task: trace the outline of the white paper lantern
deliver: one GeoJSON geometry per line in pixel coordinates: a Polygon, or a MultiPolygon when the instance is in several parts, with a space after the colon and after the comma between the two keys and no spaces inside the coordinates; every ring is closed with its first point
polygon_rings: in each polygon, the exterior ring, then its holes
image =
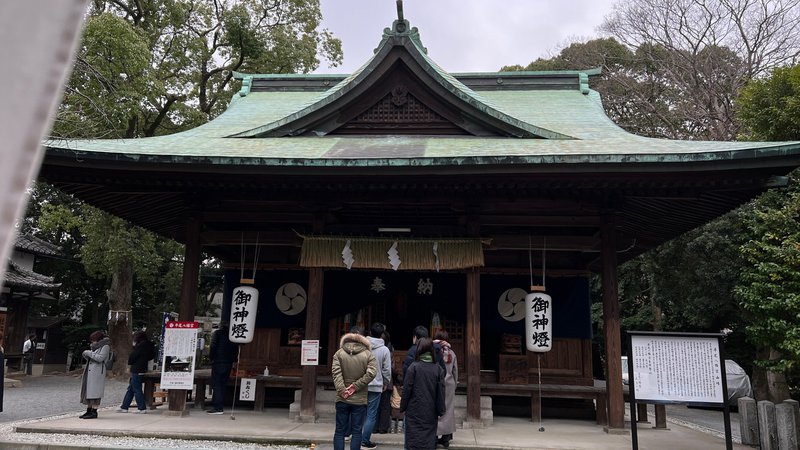
{"type": "Polygon", "coordinates": [[[525,306],[526,310],[525,317],[526,346],[528,351],[537,352],[546,352],[551,350],[552,346],[552,300],[550,296],[544,292],[544,288],[540,286],[531,286],[532,292],[526,295],[525,300],[525,306]]]}
{"type": "Polygon", "coordinates": [[[251,286],[239,286],[233,290],[230,318],[229,333],[229,341],[236,343],[250,343],[253,339],[255,331],[255,324],[258,306],[258,298],[259,294],[257,289],[251,286]]]}

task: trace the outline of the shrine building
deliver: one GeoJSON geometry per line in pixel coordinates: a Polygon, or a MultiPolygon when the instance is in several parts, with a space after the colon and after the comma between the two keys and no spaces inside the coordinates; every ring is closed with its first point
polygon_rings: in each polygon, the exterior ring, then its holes
{"type": "MultiPolygon", "coordinates": [[[[491,424],[491,402],[511,397],[536,399],[539,363],[543,385],[561,387],[547,391],[554,411],[571,409],[575,399],[608,428],[624,428],[624,414],[617,265],[720,216],[770,188],[786,186],[788,173],[800,164],[800,143],[674,141],[633,136],[616,125],[605,115],[599,94],[588,86],[599,70],[538,72],[447,73],[430,58],[418,32],[400,12],[398,19],[385,30],[372,58],[351,75],[287,74],[235,74],[242,84],[225,112],[207,124],[175,134],[142,139],[49,140],[40,176],[68,194],[186,246],[179,320],[193,320],[201,252],[223,260],[226,268],[224,318],[229,311],[233,289],[251,279],[260,296],[255,340],[242,348],[242,372],[261,373],[265,367],[298,390],[297,420],[319,420],[321,408],[318,398],[329,385],[331,357],[342,334],[355,324],[386,323],[399,360],[410,346],[413,328],[419,324],[448,331],[459,362],[460,394],[465,396],[464,427],[491,424]],[[531,285],[543,282],[552,298],[552,350],[543,354],[525,350],[524,298],[531,285]],[[593,355],[589,278],[601,276],[607,385],[595,386],[598,355],[593,355]],[[300,366],[300,343],[304,339],[320,339],[320,365],[300,366]]],[[[532,415],[541,413],[531,400],[532,415]]]]}

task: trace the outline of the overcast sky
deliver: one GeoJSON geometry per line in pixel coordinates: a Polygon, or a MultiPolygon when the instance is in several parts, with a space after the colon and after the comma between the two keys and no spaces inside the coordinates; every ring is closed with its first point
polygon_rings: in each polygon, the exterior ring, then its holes
{"type": "MultiPolygon", "coordinates": [[[[413,27],[417,27],[430,56],[448,72],[495,72],[505,65],[517,64],[526,65],[537,58],[553,54],[572,38],[590,38],[598,35],[596,29],[611,10],[614,0],[404,0],[404,15],[413,27]]],[[[324,61],[317,73],[350,73],[366,62],[379,42],[384,28],[389,27],[397,17],[396,0],[321,0],[324,27],[330,30],[343,41],[344,65],[330,69],[324,61]]]]}

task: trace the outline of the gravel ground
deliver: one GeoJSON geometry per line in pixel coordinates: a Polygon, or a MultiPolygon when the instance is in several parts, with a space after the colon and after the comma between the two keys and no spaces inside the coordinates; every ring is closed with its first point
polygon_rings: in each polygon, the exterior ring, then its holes
{"type": "MultiPolygon", "coordinates": [[[[80,375],[61,375],[24,378],[20,388],[5,388],[4,393],[3,412],[0,413],[0,441],[69,445],[77,445],[116,448],[121,447],[147,449],[174,449],[244,450],[300,450],[308,447],[286,446],[275,446],[237,443],[226,441],[205,441],[172,439],[128,438],[59,434],[23,433],[14,433],[14,427],[21,424],[85,413],[85,407],[79,403],[80,387],[80,375]]],[[[99,414],[110,413],[119,406],[127,388],[127,383],[114,380],[107,380],[104,396],[99,414]]]]}

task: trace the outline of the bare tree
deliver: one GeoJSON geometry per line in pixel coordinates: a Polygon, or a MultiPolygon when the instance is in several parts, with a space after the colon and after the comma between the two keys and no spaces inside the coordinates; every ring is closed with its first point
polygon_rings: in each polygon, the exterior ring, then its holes
{"type": "Polygon", "coordinates": [[[630,47],[637,48],[646,44],[655,44],[682,53],[685,65],[692,65],[695,57],[708,47],[726,47],[733,51],[744,63],[746,79],[762,76],[775,67],[795,64],[800,56],[800,0],[622,0],[615,5],[614,10],[605,20],[600,29],[630,47]]]}
{"type": "Polygon", "coordinates": [[[613,71],[608,78],[624,87],[624,92],[646,111],[653,122],[648,135],[685,139],[728,140],[737,138],[740,126],[735,117],[734,101],[740,90],[749,80],[766,74],[775,67],[796,62],[800,54],[800,0],[621,0],[600,28],[633,51],[631,62],[621,71],[613,71]]]}

